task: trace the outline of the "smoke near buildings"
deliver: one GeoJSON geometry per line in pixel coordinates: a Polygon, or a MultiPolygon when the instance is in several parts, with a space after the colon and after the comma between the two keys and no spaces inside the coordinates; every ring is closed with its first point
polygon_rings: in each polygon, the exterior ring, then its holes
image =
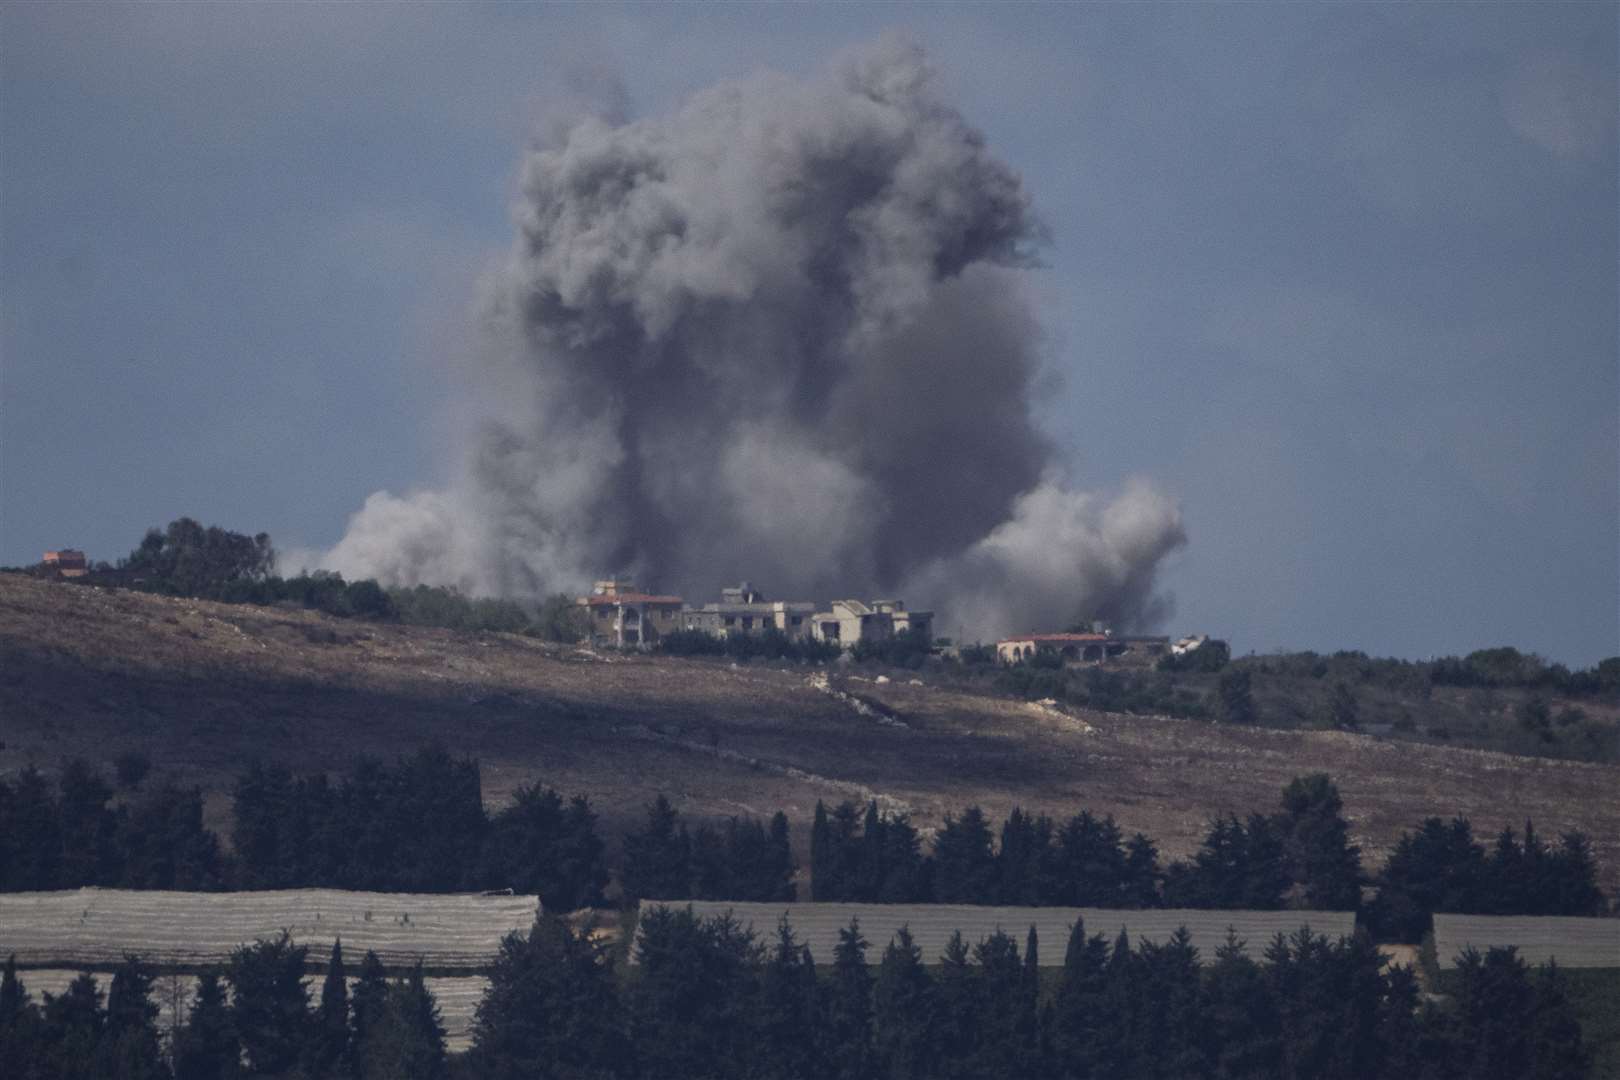
{"type": "Polygon", "coordinates": [[[627,121],[590,116],[567,125],[524,160],[514,246],[488,284],[478,361],[464,365],[477,408],[456,479],[443,490],[371,495],[322,564],[392,584],[452,584],[476,594],[541,595],[621,571],[656,589],[704,595],[744,575],[784,598],[900,593],[973,637],[1097,617],[1130,627],[1163,614],[1154,573],[1186,537],[1176,505],[1141,481],[1112,498],[1070,489],[1057,454],[1031,418],[1042,334],[1023,281],[1042,233],[1018,176],[935,91],[919,50],[886,40],[806,80],[768,73],[704,90],[673,115],[627,121]]]}

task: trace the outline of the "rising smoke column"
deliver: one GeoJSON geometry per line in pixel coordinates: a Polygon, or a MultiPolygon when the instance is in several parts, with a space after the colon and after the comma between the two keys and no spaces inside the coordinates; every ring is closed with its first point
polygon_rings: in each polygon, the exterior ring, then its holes
{"type": "Polygon", "coordinates": [[[1099,616],[1133,624],[1155,616],[1154,570],[1185,539],[1177,508],[1143,484],[1110,501],[1066,488],[1051,446],[1030,418],[1040,333],[1022,281],[1041,233],[1018,175],[988,152],[981,136],[935,94],[920,50],[889,40],[808,81],[768,74],[709,88],[671,116],[622,122],[583,118],[524,160],[514,250],[490,283],[478,384],[484,406],[458,481],[443,491],[372,495],[325,563],[351,576],[458,585],[469,592],[532,596],[624,570],[648,587],[708,596],[722,581],[747,576],[775,595],[824,599],[909,588],[911,602],[939,607],[943,624],[984,635],[1099,616]]]}

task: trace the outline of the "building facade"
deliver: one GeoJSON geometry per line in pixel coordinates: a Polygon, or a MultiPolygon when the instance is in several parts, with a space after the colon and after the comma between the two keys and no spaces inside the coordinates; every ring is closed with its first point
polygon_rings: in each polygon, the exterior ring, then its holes
{"type": "Polygon", "coordinates": [[[595,582],[591,595],[578,598],[576,603],[586,609],[591,643],[621,647],[650,648],[665,634],[681,629],[683,602],[680,596],[641,594],[628,579],[614,578],[595,582]]]}

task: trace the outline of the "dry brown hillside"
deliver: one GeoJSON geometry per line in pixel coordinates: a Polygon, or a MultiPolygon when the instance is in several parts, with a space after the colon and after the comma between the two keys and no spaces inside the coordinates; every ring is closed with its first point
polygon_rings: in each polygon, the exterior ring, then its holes
{"type": "Polygon", "coordinates": [[[887,705],[893,716],[865,710],[817,685],[818,671],[638,656],[598,655],[509,635],[473,634],[335,619],[307,612],[166,598],[0,575],[0,771],[9,776],[29,762],[47,769],[74,755],[105,763],[134,749],[207,791],[211,825],[228,835],[231,777],[251,755],[280,760],[301,771],[339,768],[361,752],[391,758],[431,739],[482,762],[486,800],[498,806],[517,785],[534,779],[593,799],[609,832],[619,831],[660,790],[690,816],[787,811],[802,841],[816,799],[878,798],[909,810],[924,827],[974,801],[999,818],[1015,804],[1066,814],[1088,807],[1154,837],[1169,856],[1195,849],[1210,814],[1271,808],[1289,777],[1327,770],[1339,784],[1357,839],[1378,861],[1399,833],[1427,815],[1467,814],[1482,837],[1531,817],[1545,836],[1577,827],[1592,836],[1607,892],[1620,887],[1620,769],[1326,732],[1283,732],[1117,714],[1068,712],[897,681],[884,686],[835,673],[831,684],[887,705]]]}

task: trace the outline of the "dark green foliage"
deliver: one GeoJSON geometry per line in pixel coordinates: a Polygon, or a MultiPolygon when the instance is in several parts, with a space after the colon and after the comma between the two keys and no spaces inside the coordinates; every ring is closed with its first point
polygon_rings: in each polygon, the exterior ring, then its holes
{"type": "Polygon", "coordinates": [[[669,655],[691,657],[727,657],[737,661],[762,660],[783,660],[814,663],[825,663],[837,658],[841,650],[837,644],[817,641],[807,638],[793,638],[772,626],[758,633],[741,633],[720,637],[701,630],[677,630],[661,635],[658,640],[658,650],[669,655]]]}
{"type": "Polygon", "coordinates": [[[1257,712],[1252,697],[1252,678],[1247,668],[1232,668],[1222,672],[1217,689],[1217,719],[1221,722],[1231,724],[1254,724],[1257,719],[1257,712]]]}
{"type": "Polygon", "coordinates": [[[106,1060],[101,1056],[106,1016],[99,987],[93,975],[84,972],[74,980],[62,995],[44,995],[39,1038],[35,1045],[38,1061],[30,1063],[41,1077],[61,1077],[65,1080],[88,1080],[104,1076],[106,1060]]]}
{"type": "Polygon", "coordinates": [[[219,972],[212,970],[202,973],[187,1022],[178,1032],[174,1052],[174,1080],[230,1080],[240,1074],[240,1043],[236,1035],[219,972]]]}
{"type": "Polygon", "coordinates": [[[582,1080],[622,1075],[630,1065],[623,1034],[623,1017],[609,958],[603,947],[559,918],[542,914],[528,934],[510,934],[503,942],[490,973],[490,986],[479,1006],[473,1032],[471,1059],[475,1074],[495,1080],[582,1080]]]}
{"type": "Polygon", "coordinates": [[[1374,933],[1385,940],[1417,942],[1429,928],[1430,916],[1435,912],[1470,913],[1481,910],[1485,893],[1485,858],[1483,848],[1474,840],[1470,823],[1462,817],[1447,823],[1436,817],[1425,820],[1415,833],[1403,833],[1379,877],[1380,894],[1369,908],[1368,919],[1374,933]]]}
{"type": "Polygon", "coordinates": [[[1245,954],[1242,942],[1229,932],[1227,941],[1218,951],[1205,979],[1204,996],[1205,1003],[1204,1052],[1209,1073],[1222,1080],[1235,1080],[1276,1076],[1280,1061],[1280,1029],[1277,1019],[1278,1008],[1266,972],[1245,954]]]}
{"type": "Polygon", "coordinates": [[[639,978],[631,996],[631,1031],[643,1076],[694,1078],[729,1078],[745,1076],[755,1036],[752,1020],[759,983],[760,949],[751,936],[729,918],[699,920],[689,911],[660,906],[642,914],[638,947],[639,978]]]}
{"type": "Polygon", "coordinates": [[[1359,703],[1354,692],[1346,682],[1337,682],[1330,693],[1328,703],[1328,720],[1330,726],[1347,730],[1355,730],[1359,728],[1359,703]]]}
{"type": "Polygon", "coordinates": [[[1274,819],[1282,839],[1286,873],[1294,884],[1293,895],[1294,906],[1320,910],[1355,910],[1360,904],[1361,870],[1358,847],[1350,843],[1340,795],[1326,773],[1295,778],[1283,791],[1281,813],[1274,819]]]}
{"type": "Polygon", "coordinates": [[[1198,956],[1184,927],[1163,944],[1141,943],[1136,961],[1139,1021],[1138,1069],[1150,1076],[1177,1077],[1197,1076],[1203,1069],[1203,1056],[1207,1048],[1201,1037],[1201,986],[1198,956]]]}
{"type": "Polygon", "coordinates": [[[970,806],[958,819],[946,814],[933,846],[934,878],[934,899],[941,903],[983,903],[997,894],[997,868],[989,825],[982,811],[976,806],[970,806]]]}
{"type": "Polygon", "coordinates": [[[267,533],[250,537],[214,526],[205,528],[191,518],[181,518],[171,522],[165,530],[150,529],[138,547],[119,566],[129,579],[142,582],[149,590],[187,596],[222,598],[234,585],[262,580],[273,572],[275,556],[267,533]]]}
{"type": "Polygon", "coordinates": [[[762,972],[752,1020],[757,1041],[751,1049],[756,1063],[751,1075],[782,1080],[820,1080],[826,1073],[815,1023],[818,999],[815,969],[808,950],[797,942],[785,914],[778,926],[776,938],[762,972]]]}
{"type": "Polygon", "coordinates": [[[918,628],[912,628],[883,640],[862,639],[855,644],[851,651],[852,658],[859,663],[872,663],[888,667],[915,670],[921,667],[933,651],[933,642],[926,632],[918,628]]]}
{"type": "Polygon", "coordinates": [[[170,1074],[161,1052],[156,1022],[159,1010],[149,999],[154,978],[150,970],[135,957],[128,955],[114,973],[107,1001],[106,1021],[101,1058],[109,1075],[124,1080],[157,1080],[170,1074]]]}
{"type": "Polygon", "coordinates": [[[885,949],[873,991],[874,1058],[877,1066],[876,1075],[891,1080],[923,1080],[934,1075],[934,1067],[940,1048],[936,1039],[934,985],[908,930],[903,927],[885,949]]]}
{"type": "Polygon", "coordinates": [[[1103,1009],[1109,953],[1107,941],[1101,934],[1087,939],[1083,920],[1077,920],[1068,939],[1061,976],[1048,1021],[1052,1069],[1056,1076],[1078,1080],[1099,1075],[1108,1035],[1104,1028],[1105,1017],[1103,1009]]]}
{"type": "Polygon", "coordinates": [[[509,887],[520,893],[537,893],[545,909],[567,911],[602,904],[602,892],[608,881],[604,846],[595,829],[596,818],[586,799],[577,796],[565,806],[561,794],[536,784],[519,787],[511,804],[493,817],[486,845],[487,856],[483,879],[488,887],[509,887]]]}
{"type": "Polygon", "coordinates": [[[731,817],[719,830],[707,825],[701,826],[692,834],[690,854],[693,884],[688,895],[698,899],[721,899],[755,901],[791,901],[797,896],[793,878],[796,866],[792,855],[788,824],[785,815],[778,811],[768,828],[756,818],[731,817]]]}
{"type": "Polygon", "coordinates": [[[278,1074],[294,1067],[312,1035],[312,1020],[308,1007],[307,992],[302,983],[307,949],[293,944],[285,932],[279,938],[239,948],[233,953],[225,974],[232,987],[231,1020],[252,1070],[259,1073],[278,1074]]]}
{"type": "Polygon", "coordinates": [[[6,891],[37,891],[62,887],[68,884],[61,875],[62,853],[62,824],[57,799],[45,777],[31,765],[23,767],[14,788],[0,779],[0,857],[0,882],[6,891]]]}
{"type": "Polygon", "coordinates": [[[934,1006],[931,1027],[935,1034],[938,1057],[937,1075],[947,1078],[976,1078],[978,1065],[975,1059],[980,1040],[981,1015],[979,1011],[974,973],[971,967],[969,947],[957,930],[948,942],[940,960],[933,998],[934,1006]]]}
{"type": "Polygon", "coordinates": [[[692,886],[691,843],[677,813],[661,793],[647,808],[648,820],[644,829],[626,835],[623,844],[622,886],[626,899],[668,899],[689,898],[692,886]]]}
{"type": "Polygon", "coordinates": [[[124,888],[147,889],[211,890],[221,887],[226,873],[216,836],[204,827],[202,794],[199,788],[181,788],[169,779],[149,789],[129,806],[119,822],[117,836],[122,872],[118,884],[124,888]]]}
{"type": "Polygon", "coordinates": [[[117,845],[118,818],[109,805],[113,792],[100,774],[84,761],[77,759],[65,763],[58,783],[60,798],[58,811],[61,831],[61,855],[59,872],[61,881],[85,885],[110,885],[117,882],[121,870],[117,845]]]}
{"type": "Polygon", "coordinates": [[[581,641],[589,631],[588,618],[581,607],[572,596],[558,593],[548,596],[542,603],[535,620],[534,629],[540,637],[553,642],[571,643],[581,641]]]}
{"type": "Polygon", "coordinates": [[[361,1080],[443,1080],[447,1072],[443,1024],[431,992],[426,989],[422,970],[419,963],[407,976],[388,985],[383,1003],[367,1026],[365,1038],[356,1042],[353,1052],[361,1080]]]}
{"type": "Polygon", "coordinates": [[[969,1064],[966,1074],[987,1080],[1020,1080],[1031,1066],[1036,1065],[1034,1039],[1035,984],[1030,981],[1014,938],[999,930],[975,946],[972,953],[976,965],[965,984],[969,994],[976,1036],[974,1045],[966,1049],[962,1059],[969,1064]]]}
{"type": "Polygon", "coordinates": [[[128,751],[118,755],[114,760],[115,775],[120,788],[129,789],[138,788],[151,769],[151,760],[141,751],[128,751]]]}
{"type": "Polygon", "coordinates": [[[335,939],[331,952],[314,1021],[308,1056],[311,1070],[316,1076],[348,1071],[348,1046],[350,1023],[346,972],[340,939],[335,939]]]}
{"type": "Polygon", "coordinates": [[[1000,844],[996,856],[997,883],[996,896],[1001,904],[1032,906],[1039,905],[1055,891],[1055,858],[1052,821],[1044,815],[1034,819],[1015,806],[1002,828],[1000,844]]]}
{"type": "Polygon", "coordinates": [[[850,926],[841,930],[830,980],[825,990],[823,1042],[821,1052],[828,1076],[836,1080],[871,1080],[877,1065],[874,1046],[874,1025],[871,976],[866,961],[867,943],[860,933],[858,922],[852,919],[850,926]]]}
{"type": "Polygon", "coordinates": [[[368,1042],[381,1024],[388,999],[388,985],[383,967],[375,952],[368,950],[362,959],[357,980],[351,995],[350,1016],[349,1064],[353,1075],[360,1075],[362,1063],[355,1050],[368,1042]]]}
{"type": "Polygon", "coordinates": [[[1175,863],[1166,871],[1165,904],[1171,907],[1223,908],[1268,910],[1283,907],[1284,894],[1290,887],[1282,837],[1273,821],[1263,815],[1251,814],[1245,823],[1234,815],[1215,820],[1192,864],[1175,863]]]}

